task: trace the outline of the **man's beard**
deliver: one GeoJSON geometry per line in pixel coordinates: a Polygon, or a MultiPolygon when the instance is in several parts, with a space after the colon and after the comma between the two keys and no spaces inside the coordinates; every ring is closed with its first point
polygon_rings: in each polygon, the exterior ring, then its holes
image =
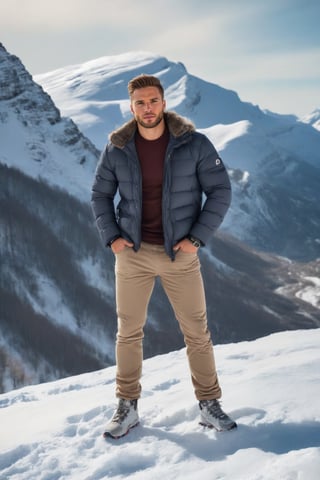
{"type": "Polygon", "coordinates": [[[143,127],[146,128],[154,128],[160,124],[163,119],[163,113],[160,113],[152,123],[145,123],[141,118],[137,116],[136,119],[137,123],[143,127]]]}

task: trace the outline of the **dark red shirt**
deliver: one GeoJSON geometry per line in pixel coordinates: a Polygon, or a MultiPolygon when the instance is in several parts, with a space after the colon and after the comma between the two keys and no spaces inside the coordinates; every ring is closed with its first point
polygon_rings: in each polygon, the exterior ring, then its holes
{"type": "Polygon", "coordinates": [[[165,155],[169,139],[169,130],[166,128],[162,136],[155,140],[147,140],[141,136],[139,132],[136,133],[135,142],[141,168],[142,176],[142,219],[141,232],[143,241],[154,244],[164,244],[162,217],[162,192],[163,176],[165,155]]]}

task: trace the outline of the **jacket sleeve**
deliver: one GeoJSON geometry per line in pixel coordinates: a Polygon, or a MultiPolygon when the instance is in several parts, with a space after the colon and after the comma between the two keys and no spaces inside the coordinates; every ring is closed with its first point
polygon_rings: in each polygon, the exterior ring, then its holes
{"type": "Polygon", "coordinates": [[[221,224],[226,214],[231,202],[231,185],[228,173],[224,165],[215,148],[208,138],[201,134],[202,139],[199,149],[197,170],[198,178],[202,190],[206,197],[201,210],[199,217],[193,225],[190,234],[200,240],[204,244],[206,244],[211,235],[216,231],[221,224]]]}
{"type": "Polygon", "coordinates": [[[108,145],[102,153],[95,173],[94,182],[92,188],[91,203],[93,212],[100,235],[105,246],[107,246],[112,239],[121,235],[116,219],[114,203],[114,198],[118,187],[118,183],[109,159],[108,145]]]}

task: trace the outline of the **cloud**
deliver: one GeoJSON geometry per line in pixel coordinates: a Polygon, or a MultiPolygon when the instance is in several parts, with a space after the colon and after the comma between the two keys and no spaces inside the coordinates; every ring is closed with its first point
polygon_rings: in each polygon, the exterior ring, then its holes
{"type": "MultiPolygon", "coordinates": [[[[121,29],[127,27],[142,13],[142,9],[138,2],[133,2],[129,0],[117,0],[116,2],[112,0],[55,0],[48,2],[41,0],[30,0],[26,1],[12,0],[6,0],[1,3],[0,12],[1,12],[0,25],[8,29],[12,29],[26,32],[35,29],[42,31],[61,31],[104,26],[106,27],[116,25],[121,29]]],[[[147,1],[143,7],[150,8],[147,1]]]]}
{"type": "MultiPolygon", "coordinates": [[[[1,28],[27,32],[36,29],[43,31],[63,31],[73,29],[89,29],[95,26],[98,28],[102,26],[113,29],[136,31],[143,37],[148,32],[173,30],[176,26],[179,30],[181,25],[192,27],[194,22],[206,21],[209,17],[216,26],[223,18],[237,16],[236,0],[229,0],[228,5],[222,7],[219,0],[203,1],[200,9],[198,0],[164,0],[160,2],[149,0],[140,0],[136,2],[129,0],[56,0],[49,2],[41,0],[2,0],[0,7],[0,24],[1,28]]],[[[254,4],[253,0],[243,0],[247,4],[254,4]]]]}
{"type": "Polygon", "coordinates": [[[225,2],[218,0],[163,0],[159,2],[155,0],[56,0],[49,2],[38,0],[0,0],[0,23],[1,39],[9,50],[21,58],[32,73],[38,73],[104,56],[140,50],[153,52],[165,56],[170,60],[183,62],[190,73],[237,91],[252,88],[252,98],[256,84],[260,90],[278,81],[281,92],[286,82],[299,88],[298,82],[311,82],[320,76],[320,64],[318,23],[320,4],[315,0],[271,0],[267,2],[258,2],[254,0],[229,0],[225,2]]]}

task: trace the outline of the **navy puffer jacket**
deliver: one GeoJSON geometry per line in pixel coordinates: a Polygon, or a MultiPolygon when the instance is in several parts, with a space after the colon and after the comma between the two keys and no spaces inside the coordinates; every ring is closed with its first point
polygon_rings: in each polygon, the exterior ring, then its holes
{"type": "MultiPolygon", "coordinates": [[[[165,112],[165,119],[170,135],[165,161],[162,200],[162,208],[165,249],[168,255],[174,260],[175,254],[172,248],[177,242],[189,235],[199,239],[204,244],[221,223],[229,207],[231,199],[231,187],[226,169],[212,144],[205,135],[195,131],[194,127],[189,121],[173,112],[165,112]],[[206,196],[203,203],[203,192],[206,196]]],[[[134,136],[137,126],[136,121],[133,119],[110,135],[110,141],[105,148],[98,164],[92,191],[92,206],[98,228],[104,244],[108,245],[113,238],[121,236],[132,242],[136,251],[140,248],[141,240],[142,184],[140,165],[135,146],[134,136]],[[117,191],[120,198],[116,208],[114,201],[117,191]]]]}

